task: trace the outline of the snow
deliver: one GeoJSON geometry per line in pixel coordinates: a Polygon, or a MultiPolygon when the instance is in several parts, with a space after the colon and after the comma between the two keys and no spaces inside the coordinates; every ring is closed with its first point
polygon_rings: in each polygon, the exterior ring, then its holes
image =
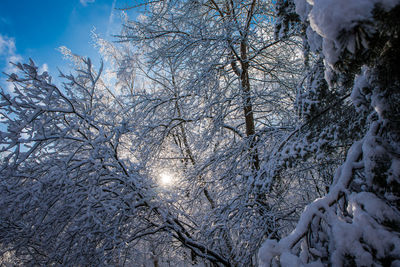
{"type": "Polygon", "coordinates": [[[338,37],[339,32],[343,30],[347,31],[351,29],[357,21],[363,21],[368,19],[372,16],[371,12],[374,6],[373,1],[357,0],[347,1],[349,0],[316,0],[310,13],[309,18],[311,26],[315,31],[325,39],[334,40],[338,37]]]}
{"type": "Polygon", "coordinates": [[[294,1],[296,8],[296,12],[300,17],[302,21],[306,20],[309,13],[311,9],[311,7],[309,3],[308,4],[306,0],[294,0],[294,1]]]}
{"type": "MultiPolygon", "coordinates": [[[[300,266],[303,264],[299,258],[290,257],[285,253],[290,253],[293,247],[307,232],[314,217],[315,216],[325,217],[322,213],[324,211],[329,211],[329,207],[338,199],[339,194],[346,191],[346,187],[352,176],[354,168],[359,167],[356,163],[360,156],[362,151],[362,141],[358,141],[353,144],[348,153],[346,161],[336,172],[334,180],[334,185],[325,197],[317,199],[305,208],[296,227],[291,234],[282,239],[278,242],[275,240],[266,240],[259,251],[260,266],[269,266],[273,258],[279,256],[282,264],[293,264],[288,266],[300,266]],[[282,263],[282,255],[284,261],[282,263]]],[[[347,232],[351,233],[358,229],[347,225],[335,225],[333,226],[337,236],[342,236],[349,239],[343,241],[341,247],[342,246],[354,238],[354,236],[349,236],[347,232]],[[342,228],[347,227],[347,229],[342,228]]]]}
{"type": "MultiPolygon", "coordinates": [[[[400,214],[392,208],[384,201],[378,198],[375,194],[368,192],[353,193],[349,195],[347,212],[352,220],[342,218],[329,208],[336,200],[341,193],[347,192],[346,188],[353,174],[354,169],[359,168],[357,161],[362,153],[364,154],[369,153],[366,148],[373,137],[370,132],[364,140],[355,143],[350,150],[345,163],[336,173],[334,181],[334,185],[328,194],[324,197],[316,200],[305,208],[295,230],[288,236],[282,239],[278,242],[275,240],[267,240],[259,250],[259,258],[261,266],[269,266],[273,259],[279,257],[282,266],[321,266],[322,262],[313,262],[308,265],[308,255],[303,251],[308,249],[303,241],[302,246],[303,252],[300,253],[300,258],[291,252],[296,244],[307,232],[314,217],[317,216],[328,221],[331,226],[331,238],[329,247],[333,252],[330,259],[333,266],[341,266],[343,263],[343,256],[350,251],[355,257],[355,263],[359,266],[370,266],[374,263],[374,259],[370,252],[364,247],[363,243],[371,244],[376,252],[376,257],[383,257],[386,255],[396,255],[400,254],[400,238],[387,230],[382,225],[383,222],[387,222],[400,223],[400,214]]],[[[375,146],[373,154],[382,149],[375,146]]],[[[370,164],[367,160],[366,164],[370,164]]]]}
{"type": "MultiPolygon", "coordinates": [[[[363,191],[373,189],[377,178],[385,179],[377,176],[377,171],[384,172],[388,184],[393,181],[399,183],[400,161],[395,153],[388,153],[388,149],[396,150],[397,144],[389,144],[390,140],[381,134],[382,129],[387,123],[386,115],[391,109],[384,89],[379,88],[373,68],[362,66],[360,74],[355,77],[351,98],[358,112],[369,114],[369,129],[363,139],[353,144],[347,155],[345,163],[337,170],[328,194],[308,205],[302,213],[295,229],[290,234],[279,241],[267,240],[259,250],[260,266],[270,266],[279,263],[283,266],[301,266],[322,265],[321,261],[313,261],[311,254],[321,258],[325,249],[329,250],[329,263],[333,266],[344,266],[346,255],[350,255],[357,266],[376,266],[377,259],[390,258],[397,259],[400,254],[400,237],[392,232],[388,225],[400,225],[400,213],[388,201],[399,201],[394,195],[385,194],[386,200],[374,192],[353,192],[349,186],[353,178],[361,174],[360,185],[363,191]],[[329,235],[327,248],[322,247],[320,243],[309,242],[309,233],[319,233],[318,230],[329,235]],[[320,226],[326,224],[328,229],[314,229],[314,221],[322,220],[324,224],[316,223],[320,226]],[[387,169],[382,169],[385,162],[391,163],[387,169]],[[347,208],[347,212],[340,209],[347,208]]],[[[355,53],[359,49],[368,49],[367,36],[377,30],[373,27],[373,10],[379,5],[385,12],[400,4],[400,0],[307,0],[294,0],[297,12],[303,21],[309,21],[310,27],[306,31],[311,51],[318,51],[322,48],[325,66],[325,77],[329,84],[336,71],[335,66],[343,52],[355,53]]],[[[391,266],[397,266],[399,261],[394,261],[391,266]]]]}
{"type": "Polygon", "coordinates": [[[388,178],[388,182],[392,182],[392,180],[394,180],[398,183],[400,183],[400,160],[395,158],[392,161],[391,167],[390,168],[388,172],[389,176],[388,178]]]}
{"type": "Polygon", "coordinates": [[[351,95],[351,99],[355,107],[357,112],[363,112],[368,111],[368,104],[367,93],[363,91],[365,88],[369,88],[369,81],[368,83],[369,75],[369,68],[363,67],[365,68],[362,68],[361,74],[355,77],[353,89],[351,95]]]}
{"type": "Polygon", "coordinates": [[[349,199],[351,203],[348,212],[354,214],[357,212],[357,208],[360,207],[369,214],[377,220],[377,221],[382,222],[385,220],[389,220],[400,221],[400,214],[397,213],[391,208],[382,200],[376,197],[373,193],[367,192],[361,192],[357,194],[352,194],[349,199]]]}
{"type": "MultiPolygon", "coordinates": [[[[387,230],[382,225],[383,222],[389,222],[400,223],[400,215],[382,200],[378,198],[375,194],[367,192],[362,192],[360,193],[353,193],[349,198],[349,211],[353,218],[352,225],[358,229],[358,235],[354,237],[357,244],[361,240],[373,246],[376,252],[376,257],[383,257],[388,254],[399,255],[400,249],[400,239],[387,230]]],[[[372,263],[372,258],[368,260],[364,258],[366,262],[361,264],[372,263]]],[[[365,252],[363,252],[361,256],[364,256],[365,252]]]]}
{"type": "Polygon", "coordinates": [[[306,32],[307,37],[310,48],[311,51],[316,52],[320,50],[322,46],[322,40],[321,36],[316,33],[311,27],[307,27],[306,32]]]}
{"type": "Polygon", "coordinates": [[[267,262],[268,263],[271,262],[274,257],[280,254],[280,251],[279,246],[277,241],[272,239],[267,239],[263,244],[259,250],[258,257],[262,267],[264,263],[266,267],[267,262]]]}
{"type": "MultiPolygon", "coordinates": [[[[339,54],[345,49],[354,54],[358,46],[362,46],[367,48],[366,36],[362,34],[355,36],[354,27],[362,25],[365,31],[368,33],[372,30],[364,22],[372,20],[373,16],[372,11],[378,4],[386,11],[390,10],[400,2],[399,0],[372,0],[368,1],[362,0],[354,0],[350,1],[346,0],[295,0],[296,7],[296,11],[303,21],[309,20],[311,28],[323,38],[322,46],[327,65],[333,67],[339,58],[339,54]]],[[[308,29],[307,34],[312,52],[320,45],[321,41],[308,29]]]]}
{"type": "Polygon", "coordinates": [[[287,252],[283,252],[280,259],[282,267],[289,267],[296,266],[300,266],[301,262],[299,258],[292,254],[287,252]]]}

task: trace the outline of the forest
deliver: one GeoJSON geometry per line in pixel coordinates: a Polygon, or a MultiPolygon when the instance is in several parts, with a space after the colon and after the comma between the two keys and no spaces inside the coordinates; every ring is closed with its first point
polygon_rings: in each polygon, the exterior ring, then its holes
{"type": "Polygon", "coordinates": [[[111,41],[94,36],[101,64],[62,46],[61,51],[74,67],[68,72],[62,71],[54,78],[46,71],[41,71],[32,58],[27,62],[13,62],[17,72],[3,74],[11,86],[0,91],[0,266],[202,266],[206,267],[275,266],[400,266],[400,0],[144,0],[119,8],[124,17],[122,29],[111,41]],[[141,15],[131,19],[125,11],[136,9],[141,15]]]}

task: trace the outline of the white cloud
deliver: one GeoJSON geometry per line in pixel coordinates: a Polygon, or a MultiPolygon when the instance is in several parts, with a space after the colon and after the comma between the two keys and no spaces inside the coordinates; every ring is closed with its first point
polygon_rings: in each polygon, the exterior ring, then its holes
{"type": "Polygon", "coordinates": [[[3,69],[4,72],[9,73],[15,72],[16,70],[15,66],[10,63],[10,62],[17,63],[21,61],[22,61],[22,57],[16,52],[16,47],[14,38],[10,38],[6,36],[4,36],[0,34],[0,58],[4,58],[5,62],[4,63],[5,67],[3,69]]]}
{"type": "Polygon", "coordinates": [[[4,55],[9,54],[15,52],[16,48],[15,46],[15,42],[13,38],[9,38],[0,34],[0,55],[4,55]]]}
{"type": "MultiPolygon", "coordinates": [[[[0,34],[0,60],[3,62],[0,62],[0,66],[3,66],[1,70],[0,69],[0,73],[3,72],[9,74],[13,73],[17,71],[17,68],[12,64],[9,62],[17,63],[22,61],[23,60],[22,56],[17,53],[16,45],[15,42],[14,38],[11,38],[0,34]]],[[[13,85],[10,83],[5,83],[5,76],[1,75],[0,81],[0,85],[5,85],[9,92],[13,91],[13,85]]]]}
{"type": "Polygon", "coordinates": [[[17,72],[18,69],[11,63],[18,63],[22,61],[23,59],[20,55],[16,54],[12,55],[10,55],[7,59],[6,68],[4,69],[6,73],[12,73],[17,72]]]}
{"type": "Polygon", "coordinates": [[[106,31],[107,38],[109,37],[112,32],[115,33],[114,31],[116,27],[115,18],[114,20],[115,14],[115,9],[117,0],[113,0],[109,17],[108,21],[107,32],[106,31]]]}
{"type": "Polygon", "coordinates": [[[80,2],[83,6],[87,6],[88,3],[93,3],[96,1],[94,0],[80,0],[80,2]]]}
{"type": "Polygon", "coordinates": [[[40,72],[38,73],[48,72],[49,68],[48,69],[48,65],[49,64],[45,63],[41,65],[38,71],[40,72]]]}
{"type": "Polygon", "coordinates": [[[114,21],[114,14],[116,2],[116,0],[114,0],[112,4],[109,18],[108,24],[112,24],[114,21]]]}

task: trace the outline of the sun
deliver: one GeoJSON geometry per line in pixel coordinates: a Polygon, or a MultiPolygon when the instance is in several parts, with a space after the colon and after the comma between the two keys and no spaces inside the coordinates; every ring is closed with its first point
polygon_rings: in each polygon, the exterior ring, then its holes
{"type": "Polygon", "coordinates": [[[164,172],[160,174],[160,183],[165,186],[171,185],[173,180],[173,176],[170,173],[164,172]]]}

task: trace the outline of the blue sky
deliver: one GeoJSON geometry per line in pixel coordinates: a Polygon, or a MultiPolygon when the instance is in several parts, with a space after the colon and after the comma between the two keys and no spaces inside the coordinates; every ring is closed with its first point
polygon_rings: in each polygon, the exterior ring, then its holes
{"type": "Polygon", "coordinates": [[[67,63],[56,48],[64,45],[77,54],[93,58],[94,63],[100,59],[93,45],[90,33],[93,29],[104,38],[113,40],[112,34],[118,34],[120,27],[120,12],[113,8],[126,6],[131,1],[125,0],[0,0],[0,72],[9,71],[10,67],[7,62],[11,60],[17,60],[27,61],[30,56],[42,69],[48,69],[52,75],[57,74],[57,67],[63,68],[67,63]]]}

